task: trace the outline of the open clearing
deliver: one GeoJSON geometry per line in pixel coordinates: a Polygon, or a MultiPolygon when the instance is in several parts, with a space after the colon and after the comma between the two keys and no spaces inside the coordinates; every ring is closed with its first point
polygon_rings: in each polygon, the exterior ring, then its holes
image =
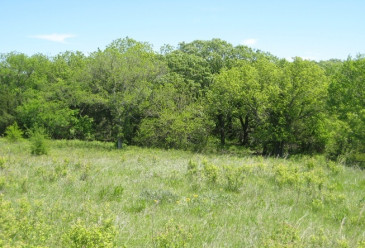
{"type": "Polygon", "coordinates": [[[283,159],[243,156],[228,154],[223,155],[199,154],[184,151],[152,149],[133,147],[116,150],[111,143],[72,141],[51,141],[49,155],[35,156],[30,154],[28,141],[12,143],[0,138],[0,247],[204,247],[365,247],[365,173],[359,169],[345,167],[320,157],[302,157],[283,159]]]}

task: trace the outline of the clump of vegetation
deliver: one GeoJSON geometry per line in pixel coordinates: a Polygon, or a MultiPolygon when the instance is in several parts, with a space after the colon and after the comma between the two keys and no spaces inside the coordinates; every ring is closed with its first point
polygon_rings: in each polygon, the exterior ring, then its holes
{"type": "Polygon", "coordinates": [[[224,188],[225,190],[233,192],[238,192],[242,186],[244,181],[245,175],[244,173],[245,169],[243,166],[233,166],[229,165],[219,166],[209,162],[205,158],[200,166],[196,161],[190,160],[187,167],[187,175],[193,180],[197,183],[201,181],[205,181],[209,186],[219,186],[224,188]]]}
{"type": "Polygon", "coordinates": [[[64,243],[67,247],[78,248],[88,247],[93,248],[97,248],[101,247],[108,248],[114,247],[114,244],[116,232],[115,228],[110,220],[97,224],[91,225],[87,225],[84,221],[79,220],[74,224],[73,224],[68,232],[64,236],[64,243]]]}
{"type": "Polygon", "coordinates": [[[243,185],[245,176],[243,167],[239,167],[229,166],[225,165],[223,169],[224,181],[224,186],[227,191],[238,192],[243,185]]]}
{"type": "Polygon", "coordinates": [[[48,137],[46,134],[45,129],[40,127],[37,127],[32,130],[29,131],[30,140],[31,144],[31,154],[36,155],[44,155],[48,154],[49,149],[48,142],[48,137]]]}
{"type": "Polygon", "coordinates": [[[299,234],[296,228],[293,226],[287,223],[283,223],[280,227],[275,230],[268,239],[264,241],[264,247],[267,248],[295,248],[293,247],[299,248],[304,246],[301,242],[299,234]]]}
{"type": "Polygon", "coordinates": [[[11,125],[6,128],[5,133],[6,137],[10,142],[14,142],[19,141],[23,138],[23,131],[19,128],[17,123],[15,121],[14,124],[11,125]]]}
{"type": "Polygon", "coordinates": [[[99,199],[103,200],[104,199],[110,201],[120,201],[124,191],[124,187],[122,185],[118,185],[114,186],[115,185],[111,185],[109,186],[105,186],[100,189],[98,193],[99,199]]]}
{"type": "Polygon", "coordinates": [[[6,159],[4,157],[0,156],[0,169],[5,169],[6,167],[6,159]]]}
{"type": "Polygon", "coordinates": [[[163,189],[155,190],[151,190],[145,189],[147,190],[143,190],[140,195],[141,199],[147,200],[151,202],[159,203],[160,204],[176,202],[178,199],[178,195],[168,190],[161,190],[163,189]]]}
{"type": "Polygon", "coordinates": [[[50,230],[51,228],[47,221],[47,216],[44,215],[40,209],[43,204],[41,203],[32,203],[24,198],[19,199],[14,202],[5,199],[4,195],[0,193],[0,231],[1,229],[0,238],[0,247],[22,247],[26,246],[35,247],[45,247],[47,243],[48,239],[51,235],[50,230]]]}
{"type": "Polygon", "coordinates": [[[175,223],[174,219],[170,219],[165,225],[163,231],[159,232],[154,238],[154,244],[158,247],[164,248],[173,247],[187,247],[188,244],[192,237],[192,235],[187,228],[183,225],[175,223]]]}

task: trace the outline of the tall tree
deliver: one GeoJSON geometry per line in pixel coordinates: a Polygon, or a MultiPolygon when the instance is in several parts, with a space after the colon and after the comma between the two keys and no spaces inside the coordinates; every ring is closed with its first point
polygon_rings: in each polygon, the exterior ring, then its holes
{"type": "Polygon", "coordinates": [[[329,152],[334,156],[338,156],[339,154],[352,153],[365,154],[365,73],[365,60],[364,56],[359,56],[355,58],[349,58],[344,62],[342,66],[332,78],[329,88],[329,106],[332,116],[340,121],[341,125],[334,135],[335,140],[331,141],[335,143],[329,152]]]}
{"type": "Polygon", "coordinates": [[[151,91],[151,84],[165,72],[165,65],[153,51],[150,45],[146,43],[141,43],[129,38],[115,40],[103,51],[98,51],[92,54],[89,69],[91,75],[90,84],[93,93],[97,95],[97,99],[101,99],[99,102],[104,110],[102,113],[106,121],[103,125],[106,131],[104,134],[107,140],[118,140],[119,147],[122,142],[131,143],[142,117],[142,110],[151,91]]]}

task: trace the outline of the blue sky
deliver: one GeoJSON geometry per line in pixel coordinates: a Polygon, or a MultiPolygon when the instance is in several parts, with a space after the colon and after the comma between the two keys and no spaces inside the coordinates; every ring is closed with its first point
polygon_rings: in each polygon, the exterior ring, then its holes
{"type": "Polygon", "coordinates": [[[234,45],[244,44],[261,50],[270,52],[278,57],[287,58],[298,56],[309,59],[322,60],[333,58],[346,59],[348,55],[354,56],[359,53],[365,53],[365,1],[359,0],[305,0],[301,1],[259,0],[244,1],[222,0],[198,1],[187,0],[181,1],[175,0],[139,0],[129,1],[105,0],[101,1],[89,0],[0,0],[0,53],[15,51],[28,54],[41,53],[51,56],[67,50],[74,51],[78,50],[86,53],[94,51],[98,48],[102,49],[114,39],[127,37],[151,43],[157,51],[164,44],[176,45],[181,41],[189,42],[197,39],[206,40],[214,38],[220,38],[234,45]]]}

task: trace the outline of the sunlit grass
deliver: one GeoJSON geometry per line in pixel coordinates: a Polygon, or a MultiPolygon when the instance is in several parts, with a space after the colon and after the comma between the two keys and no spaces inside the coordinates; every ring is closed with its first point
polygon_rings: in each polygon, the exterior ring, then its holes
{"type": "Polygon", "coordinates": [[[35,156],[31,154],[28,140],[12,143],[0,138],[0,231],[0,246],[83,247],[175,247],[183,246],[192,247],[365,247],[365,173],[358,169],[350,168],[326,161],[323,157],[286,159],[254,157],[238,157],[231,155],[207,155],[181,151],[128,147],[122,150],[113,149],[113,144],[97,142],[67,141],[51,141],[48,155],[35,156]]]}

